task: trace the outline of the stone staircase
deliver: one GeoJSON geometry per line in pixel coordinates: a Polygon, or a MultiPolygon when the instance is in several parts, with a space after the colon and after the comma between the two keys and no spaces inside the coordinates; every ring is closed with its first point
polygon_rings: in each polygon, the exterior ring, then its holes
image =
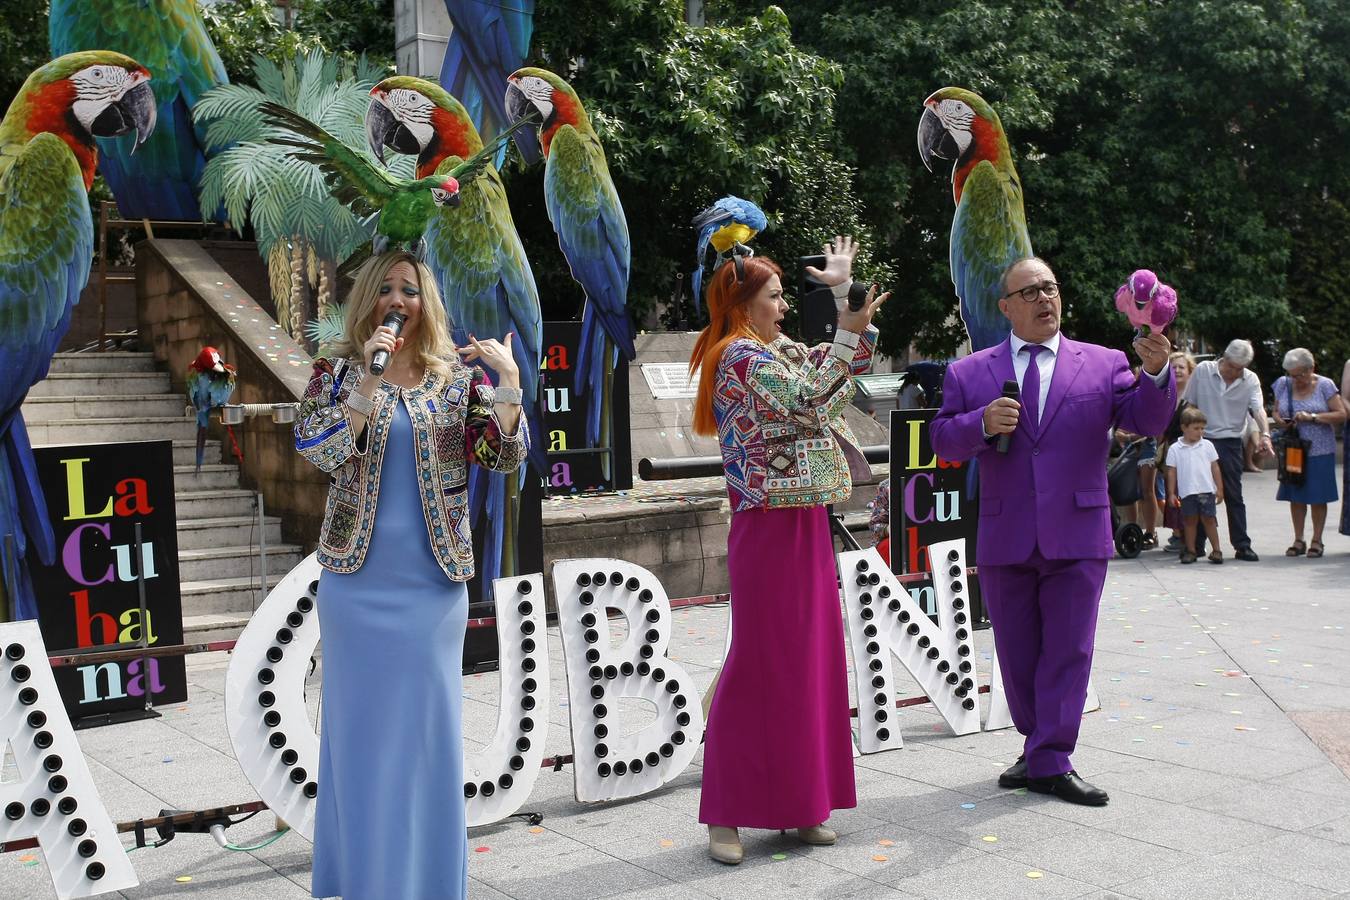
{"type": "MultiPolygon", "coordinates": [[[[172,439],[180,579],[186,643],[235,638],[265,595],[259,570],[259,526],[254,493],[241,487],[236,465],[207,464],[194,473],[196,422],[184,414],[184,396],[173,390],[169,374],[156,371],[151,353],[58,353],[53,360],[48,378],[32,387],[22,408],[32,444],[73,444],[155,439],[172,439]]],[[[280,518],[268,516],[262,525],[266,532],[269,589],[303,558],[301,546],[281,543],[280,518]]],[[[205,459],[221,459],[220,441],[207,441],[205,459]]]]}

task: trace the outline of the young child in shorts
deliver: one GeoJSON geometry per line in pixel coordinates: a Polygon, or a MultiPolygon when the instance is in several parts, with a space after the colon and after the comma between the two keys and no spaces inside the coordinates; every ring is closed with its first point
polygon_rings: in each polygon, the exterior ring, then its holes
{"type": "Polygon", "coordinates": [[[1207,419],[1198,407],[1183,409],[1180,421],[1183,436],[1169,447],[1166,459],[1166,482],[1167,504],[1180,508],[1184,525],[1185,547],[1180,560],[1184,565],[1198,561],[1195,550],[1198,525],[1202,523],[1212,550],[1207,557],[1211,563],[1220,564],[1225,560],[1220,549],[1215,507],[1223,502],[1222,480],[1215,448],[1204,436],[1207,419]]]}

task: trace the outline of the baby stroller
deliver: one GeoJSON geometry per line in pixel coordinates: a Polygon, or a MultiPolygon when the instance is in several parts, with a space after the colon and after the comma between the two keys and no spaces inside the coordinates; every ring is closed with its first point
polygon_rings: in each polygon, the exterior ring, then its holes
{"type": "Polygon", "coordinates": [[[1142,495],[1139,482],[1138,467],[1141,453],[1148,439],[1141,438],[1124,446],[1121,452],[1111,463],[1108,469],[1108,492],[1111,503],[1111,523],[1115,547],[1119,558],[1130,559],[1138,557],[1142,551],[1144,540],[1143,530],[1135,523],[1122,523],[1117,507],[1130,505],[1137,502],[1142,495]]]}

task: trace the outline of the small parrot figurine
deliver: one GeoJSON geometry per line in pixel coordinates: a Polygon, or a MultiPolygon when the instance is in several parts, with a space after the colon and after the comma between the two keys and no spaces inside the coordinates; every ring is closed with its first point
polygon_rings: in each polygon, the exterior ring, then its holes
{"type": "MultiPolygon", "coordinates": [[[[542,357],[542,317],[535,279],[512,217],[506,194],[496,167],[483,155],[493,152],[483,144],[463,105],[435,82],[410,76],[392,76],[374,86],[365,118],[370,151],[381,158],[386,148],[417,155],[416,176],[427,180],[460,170],[464,160],[484,160],[480,176],[462,186],[459,207],[442,207],[430,215],[424,238],[426,261],[435,276],[450,321],[453,341],[462,347],[470,337],[503,339],[514,331],[511,346],[520,374],[525,416],[530,432],[530,459],[534,477],[542,478],[547,471],[539,379],[542,357]]],[[[487,527],[482,564],[484,584],[500,576],[518,574],[513,522],[518,521],[519,497],[527,472],[523,466],[518,475],[490,472],[475,466],[470,469],[469,499],[472,526],[476,528],[485,515],[487,527]]]]}
{"type": "Polygon", "coordinates": [[[703,279],[714,271],[718,258],[726,254],[737,244],[746,244],[768,226],[764,211],[753,202],[729,195],[718,200],[693,219],[693,226],[698,229],[696,253],[699,264],[691,277],[696,311],[701,309],[703,279]]]}
{"type": "MultiPolygon", "coordinates": [[[[360,215],[378,214],[376,253],[385,251],[387,244],[402,245],[416,252],[436,207],[459,205],[462,187],[480,175],[491,161],[495,151],[509,139],[511,131],[506,131],[494,142],[445,172],[435,172],[407,181],[386,172],[312,122],[281,105],[269,102],[258,104],[269,126],[291,131],[300,137],[270,137],[269,142],[293,148],[289,155],[319,167],[325,174],[331,195],[360,215]]],[[[419,152],[417,138],[409,128],[396,123],[383,130],[386,121],[367,112],[367,129],[372,147],[389,145],[399,152],[419,152]]],[[[434,128],[429,121],[422,125],[429,132],[434,128]]]]}
{"type": "MultiPolygon", "coordinates": [[[[204,451],[210,411],[226,404],[234,390],[236,382],[236,368],[223,362],[215,347],[205,346],[189,366],[186,378],[186,391],[188,403],[195,411],[198,426],[196,448],[196,472],[200,473],[204,459],[204,451]]],[[[232,429],[227,426],[236,455],[240,455],[232,429]]]]}
{"type": "MultiPolygon", "coordinates": [[[[461,102],[482,140],[489,141],[507,126],[509,119],[504,103],[508,75],[525,63],[532,34],[535,0],[513,0],[509,3],[474,0],[445,0],[445,7],[452,25],[439,78],[440,87],[461,102]]],[[[499,167],[503,164],[506,147],[502,146],[493,162],[499,167]]]]}
{"type": "Polygon", "coordinates": [[[190,110],[205,92],[228,81],[223,63],[207,32],[196,0],[52,0],[49,19],[49,38],[53,56],[85,50],[111,50],[134,55],[149,70],[156,99],[159,128],[141,147],[130,138],[99,141],[99,169],[116,199],[120,213],[125,217],[194,221],[203,219],[198,203],[198,187],[205,160],[201,135],[193,126],[190,110]]]}
{"type": "MultiPolygon", "coordinates": [[[[510,115],[523,119],[535,110],[538,114],[537,134],[546,160],[544,186],[547,212],[573,276],[585,292],[575,388],[579,396],[588,398],[586,434],[587,447],[610,446],[612,376],[620,351],[630,361],[635,355],[635,330],[626,308],[630,266],[630,243],[627,222],[599,140],[576,92],[558,75],[540,68],[521,68],[509,77],[505,104],[510,115]]],[[[528,158],[530,145],[518,140],[522,155],[528,158]]]]}
{"type": "Polygon", "coordinates": [[[88,280],[94,245],[93,223],[88,201],[98,159],[95,139],[132,133],[140,143],[152,133],[157,119],[149,72],[132,58],[109,51],[88,51],[61,56],[34,71],[23,84],[0,124],[0,562],[4,576],[0,593],[8,593],[18,618],[34,618],[37,608],[27,564],[32,552],[47,566],[55,562],[55,540],[20,407],[30,387],[47,376],[51,359],[69,327],[71,312],[88,280]],[[13,535],[15,555],[11,557],[2,543],[5,535],[13,535]]]}
{"type": "Polygon", "coordinates": [[[1172,287],[1160,281],[1152,270],[1140,269],[1131,274],[1125,283],[1116,292],[1114,298],[1116,308],[1123,313],[1136,329],[1136,336],[1150,334],[1151,329],[1164,330],[1175,319],[1178,312],[1177,294],[1172,287]]]}
{"type": "Polygon", "coordinates": [[[945,87],[926,98],[918,132],[919,153],[924,164],[931,172],[933,157],[953,161],[951,180],[956,208],[950,231],[949,265],[962,316],[974,351],[1002,343],[1009,333],[1010,325],[999,309],[1001,273],[1016,260],[1032,256],[1023,203],[1023,193],[1002,124],[993,108],[976,93],[957,87],[945,87]]]}

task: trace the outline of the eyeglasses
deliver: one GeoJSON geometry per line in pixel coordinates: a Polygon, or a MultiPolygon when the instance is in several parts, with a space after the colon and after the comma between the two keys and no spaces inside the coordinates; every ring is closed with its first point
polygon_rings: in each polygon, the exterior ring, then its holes
{"type": "Polygon", "coordinates": [[[1046,281],[1004,294],[1004,299],[1017,295],[1025,302],[1034,302],[1042,292],[1049,300],[1059,297],[1060,285],[1053,281],[1046,281]]]}

